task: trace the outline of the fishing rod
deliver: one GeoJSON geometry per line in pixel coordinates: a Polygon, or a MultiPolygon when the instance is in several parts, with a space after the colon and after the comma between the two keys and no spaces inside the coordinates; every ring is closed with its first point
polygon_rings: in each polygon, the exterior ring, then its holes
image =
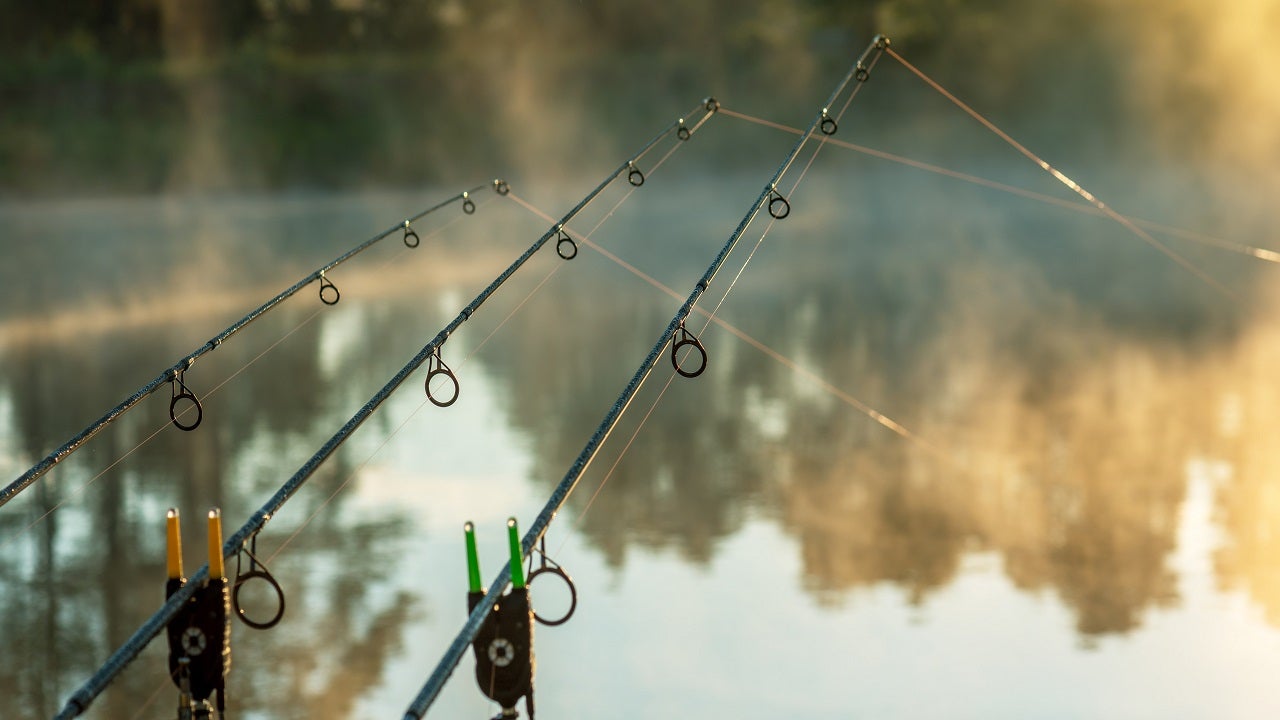
{"type": "Polygon", "coordinates": [[[416,248],[421,241],[411,223],[461,200],[464,213],[471,215],[477,210],[471,194],[490,186],[500,195],[506,194],[510,187],[502,179],[465,190],[411,216],[367,240],[315,270],[291,286],[235,322],[197,349],[184,357],[45,457],[0,491],[0,507],[6,504],[59,463],[67,458],[100,431],[118,419],[166,383],[171,386],[170,421],[182,431],[192,431],[201,424],[203,408],[198,398],[185,382],[185,374],[198,358],[218,348],[221,344],[312,282],[320,281],[319,297],[325,305],[335,305],[340,299],[340,291],[325,274],[398,230],[403,230],[403,241],[408,248],[416,248]],[[194,409],[196,416],[192,423],[184,423],[180,418],[194,409]]]}
{"type": "MultiPolygon", "coordinates": [[[[519,559],[513,551],[511,560],[503,567],[482,598],[472,604],[466,621],[405,713],[404,720],[420,720],[437,698],[467,650],[485,629],[517,571],[513,568],[523,556],[529,555],[544,536],[551,521],[563,505],[655,366],[664,349],[680,334],[680,343],[689,342],[703,352],[702,365],[694,375],[705,369],[705,349],[685,328],[684,323],[738,241],[763,206],[777,220],[790,214],[790,204],[777,190],[777,183],[816,131],[825,133],[822,122],[829,117],[829,109],[852,80],[863,83],[869,79],[871,65],[888,47],[889,39],[878,34],[855,63],[782,163],[661,334],[652,348],[594,432],[521,540],[519,559]]],[[[513,717],[514,707],[504,706],[502,717],[513,717]]],[[[680,368],[672,345],[672,361],[678,372],[680,368]]]]}
{"type": "MultiPolygon", "coordinates": [[[[257,560],[247,543],[253,542],[266,524],[320,467],[377,409],[409,376],[423,365],[428,364],[427,395],[434,404],[445,407],[457,399],[458,380],[443,362],[440,349],[444,342],[508,279],[553,237],[558,237],[565,226],[624,172],[633,187],[644,183],[644,174],[636,163],[657,143],[674,133],[683,141],[691,135],[685,120],[699,110],[704,111],[703,121],[720,107],[713,98],[706,98],[693,110],[669,124],[614,170],[596,187],[555,223],[485,288],[444,328],[407,363],[363,406],[263,505],[222,546],[222,559],[238,558],[242,552],[249,554],[251,573],[257,560]],[[454,395],[446,402],[430,394],[430,381],[436,374],[443,374],[454,383],[454,395]]],[[[210,568],[207,564],[168,597],[165,603],[126,640],[82,686],[73,693],[57,716],[57,720],[69,720],[82,714],[92,702],[143,650],[151,641],[177,618],[197,591],[210,581],[210,568]]],[[[272,584],[280,600],[276,622],[283,610],[283,593],[263,567],[259,572],[272,584]]],[[[504,182],[501,195],[510,191],[504,182]]]]}

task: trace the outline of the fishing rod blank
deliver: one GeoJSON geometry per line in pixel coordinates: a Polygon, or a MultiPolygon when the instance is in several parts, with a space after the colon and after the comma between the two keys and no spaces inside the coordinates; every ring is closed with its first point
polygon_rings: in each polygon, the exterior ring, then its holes
{"type": "MultiPolygon", "coordinates": [[[[618,177],[636,167],[634,163],[659,142],[682,126],[682,118],[669,124],[612,172],[498,276],[442,330],[428,343],[365,404],[222,546],[223,558],[229,558],[241,552],[245,546],[320,467],[373,413],[415,371],[425,363],[460,325],[464,322],[551,238],[618,177]]],[[[205,565],[181,587],[112,654],[97,671],[68,700],[56,718],[62,720],[78,717],[91,703],[174,618],[198,587],[202,587],[209,578],[209,566],[205,565]]],[[[715,112],[712,99],[708,98],[697,106],[709,115],[715,112]]],[[[510,190],[505,182],[495,190],[504,195],[510,190]]]]}
{"type": "MultiPolygon", "coordinates": [[[[750,223],[772,196],[778,182],[809,139],[818,130],[822,116],[820,112],[811,123],[809,129],[798,141],[695,286],[589,439],[524,536],[521,547],[522,555],[528,555],[545,533],[550,522],[563,505],[652,370],[665,347],[670,343],[750,223]]],[[[513,569],[510,561],[499,573],[480,602],[474,607],[467,620],[406,712],[404,720],[420,720],[436,699],[469,647],[474,641],[511,581],[513,569]]],[[[878,58],[888,46],[889,39],[878,34],[833,92],[825,107],[830,107],[855,77],[862,83],[866,78],[869,59],[878,58]]]]}
{"type": "Polygon", "coordinates": [[[202,407],[197,395],[185,384],[185,375],[196,359],[217,348],[225,341],[312,282],[320,280],[320,300],[328,305],[336,304],[341,295],[326,273],[398,230],[404,229],[404,242],[409,248],[417,247],[419,239],[411,224],[425,216],[460,200],[474,212],[474,204],[469,194],[490,186],[501,196],[509,191],[508,183],[495,179],[491,184],[479,185],[449,198],[408,218],[369,239],[311,273],[228,327],[202,346],[177,362],[41,460],[0,491],[0,506],[4,505],[97,434],[167,382],[171,385],[172,395],[169,410],[170,418],[174,425],[184,431],[194,430],[202,420],[202,407]],[[188,424],[180,420],[193,406],[196,412],[196,419],[188,424]]]}

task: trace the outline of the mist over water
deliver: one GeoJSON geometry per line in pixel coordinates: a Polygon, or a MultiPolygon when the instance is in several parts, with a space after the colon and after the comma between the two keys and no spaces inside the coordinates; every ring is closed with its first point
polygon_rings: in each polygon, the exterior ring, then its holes
{"type": "MultiPolygon", "coordinates": [[[[754,343],[693,316],[710,364],[698,380],[675,379],[665,356],[549,534],[548,551],[578,582],[580,614],[562,628],[538,628],[538,705],[550,714],[793,716],[976,717],[1263,717],[1280,709],[1280,695],[1263,671],[1280,660],[1273,419],[1280,388],[1271,376],[1280,354],[1273,265],[1162,234],[1157,239],[1242,298],[1233,302],[1113,222],[827,146],[791,199],[793,215],[774,225],[716,315],[754,343]],[[906,428],[898,435],[868,416],[859,402],[906,428]]],[[[775,44],[780,75],[739,76],[732,65],[689,62],[680,88],[606,93],[574,72],[610,47],[573,11],[560,16],[582,44],[547,53],[514,9],[453,38],[470,69],[460,95],[496,101],[478,130],[494,154],[447,161],[448,181],[402,189],[251,191],[274,186],[239,161],[198,161],[170,195],[5,202],[0,208],[0,476],[12,479],[90,421],[247,311],[348,248],[463,187],[500,175],[534,205],[557,217],[669,119],[713,93],[730,109],[803,127],[838,75],[821,51],[775,44]],[[198,193],[201,167],[221,173],[198,193]]],[[[443,346],[462,386],[456,407],[427,405],[418,372],[264,529],[259,547],[289,597],[285,623],[265,633],[234,625],[230,709],[255,718],[400,717],[465,616],[461,523],[477,522],[484,573],[499,568],[505,517],[530,522],[678,304],[587,246],[567,264],[546,247],[443,346]]],[[[343,293],[338,306],[321,306],[312,286],[195,364],[186,379],[204,400],[204,425],[191,434],[169,427],[163,389],[0,511],[0,638],[10,650],[0,683],[4,717],[47,717],[163,600],[163,510],[182,510],[189,571],[204,544],[193,519],[217,505],[233,530],[548,224],[486,190],[473,217],[452,206],[416,225],[424,244],[411,251],[394,235],[328,275],[343,293]]],[[[1165,119],[1175,93],[1130,78],[1164,78],[1154,53],[1131,67],[1116,114],[991,107],[991,117],[1119,212],[1274,250],[1273,171],[1256,158],[1271,138],[1232,130],[1238,101],[1268,108],[1250,72],[1204,89],[1223,112],[1165,119]]],[[[721,114],[687,143],[669,139],[644,164],[677,150],[638,190],[617,182],[572,225],[637,268],[685,295],[795,139],[721,114]]],[[[886,58],[840,125],[838,138],[1070,200],[1069,192],[886,58]]],[[[91,708],[90,718],[151,716],[173,707],[162,642],[156,641],[91,708]]],[[[988,73],[920,65],[945,84],[1002,98],[998,70],[1051,34],[1041,20],[986,51],[988,73]]],[[[433,714],[491,717],[465,659],[433,714]]],[[[1223,9],[1202,55],[1241,64],[1226,29],[1266,16],[1264,2],[1223,9]]],[[[935,38],[906,2],[875,16],[906,33],[893,47],[915,62],[911,41],[935,38]]],[[[1093,78],[1067,62],[1026,98],[1097,89],[1093,78]]],[[[761,235],[759,217],[701,305],[714,308],[761,235]]],[[[965,57],[962,44],[932,44],[939,57],[965,57]]],[[[535,585],[534,604],[564,599],[535,585]]],[[[1136,36],[1135,47],[1159,46],[1154,31],[1136,36]]]]}

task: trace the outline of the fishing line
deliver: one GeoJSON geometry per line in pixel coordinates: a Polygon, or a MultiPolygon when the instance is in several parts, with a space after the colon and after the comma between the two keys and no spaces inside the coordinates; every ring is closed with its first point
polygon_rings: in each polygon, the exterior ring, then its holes
{"type": "MultiPolygon", "coordinates": [[[[690,139],[720,108],[720,103],[713,98],[709,97],[704,99],[700,105],[705,111],[703,115],[691,129],[686,126],[683,117],[677,120],[678,127],[677,132],[680,142],[674,143],[650,169],[647,176],[652,177],[683,144],[683,141],[690,139]]],[[[596,223],[582,238],[588,241],[595,233],[632,195],[640,186],[629,182],[629,186],[621,197],[596,223]]],[[[549,222],[553,222],[553,217],[544,213],[536,213],[549,222]]],[[[527,209],[532,209],[531,205],[522,201],[517,201],[527,209]]],[[[642,159],[650,151],[647,149],[636,158],[642,159]]],[[[567,225],[561,229],[569,232],[567,225]]],[[[514,192],[507,196],[514,199],[514,192]]],[[[685,116],[697,110],[696,107],[685,116]]]]}
{"type": "MultiPolygon", "coordinates": [[[[719,317],[717,312],[746,269],[752,258],[777,220],[772,218],[714,309],[710,311],[695,306],[694,311],[707,317],[707,321],[700,331],[699,336],[713,323],[815,384],[822,390],[886,428],[954,467],[960,467],[959,463],[949,454],[891,418],[837,387],[819,375],[806,369],[795,361],[719,317]]],[[[675,377],[674,370],[668,380],[589,499],[560,543],[557,552],[558,556],[622,460],[675,377]]],[[[681,297],[675,290],[587,238],[582,238],[584,244],[658,290],[679,301],[681,297]]],[[[547,217],[545,213],[512,193],[510,198],[538,216],[547,217]]]]}
{"type": "MultiPolygon", "coordinates": [[[[859,76],[860,80],[854,87],[841,109],[833,119],[827,116],[824,108],[824,118],[819,127],[820,132],[816,137],[819,141],[805,166],[787,193],[788,196],[792,195],[816,160],[826,143],[838,128],[838,121],[843,118],[853,100],[863,88],[870,76],[871,71],[879,61],[881,54],[877,52],[870,60],[859,76]]],[[[811,129],[810,134],[814,134],[811,129]]]]}
{"type": "MultiPolygon", "coordinates": [[[[857,79],[854,87],[839,114],[842,116],[868,79],[870,70],[878,61],[881,55],[889,49],[888,39],[883,36],[877,36],[876,40],[861,55],[848,75],[840,90],[842,93],[849,80],[857,79]]],[[[821,111],[819,121],[811,126],[804,134],[798,147],[802,147],[809,138],[815,136],[815,130],[821,130],[821,137],[831,134],[823,130],[829,118],[829,108],[839,96],[838,92],[831,97],[821,111]]],[[[785,165],[776,176],[778,180],[788,171],[798,154],[789,158],[785,165]]],[[[814,162],[812,157],[808,163],[814,162]]]]}
{"type": "MultiPolygon", "coordinates": [[[[634,400],[638,391],[652,372],[659,356],[670,345],[694,306],[706,290],[752,219],[772,199],[778,180],[806,143],[808,137],[802,137],[795,145],[691,291],[592,435],[525,534],[518,547],[513,543],[513,556],[518,548],[522,555],[530,554],[538,540],[543,537],[551,520],[560,509],[634,400]]],[[[489,587],[483,598],[475,602],[466,622],[406,711],[405,720],[419,720],[438,696],[447,680],[497,604],[501,594],[511,582],[511,565],[507,562],[489,587]]],[[[828,107],[854,77],[855,72],[864,68],[863,60],[874,51],[883,48],[887,42],[883,36],[877,36],[859,60],[837,87],[824,107],[828,107]]],[[[812,127],[817,128],[824,113],[813,119],[812,127]]]]}
{"type": "MultiPolygon", "coordinates": [[[[172,423],[164,422],[153,432],[64,498],[21,530],[0,542],[1,552],[63,506],[82,497],[92,484],[135,452],[148,444],[172,423]]],[[[316,309],[300,323],[280,337],[257,355],[209,390],[203,393],[205,401],[215,395],[220,389],[319,315],[322,309],[316,309]]],[[[420,240],[432,240],[463,218],[458,216],[423,236],[420,240]]],[[[385,260],[375,268],[375,273],[384,269],[397,260],[394,256],[385,260]]],[[[193,408],[187,408],[178,414],[179,419],[193,408]]],[[[479,206],[489,203],[489,198],[478,201],[479,206]]]]}
{"type": "MultiPolygon", "coordinates": [[[[629,181],[637,170],[634,163],[637,158],[684,124],[683,117],[667,126],[608,176],[502,272],[446,326],[407,363],[363,406],[234,534],[221,545],[224,560],[239,555],[248,542],[256,537],[266,524],[359,427],[415,372],[431,358],[436,357],[442,344],[555,234],[623,173],[627,173],[629,181]]],[[[91,678],[73,693],[57,717],[62,720],[79,716],[105,688],[177,615],[184,605],[209,578],[209,565],[205,564],[117,649],[91,678]]]]}
{"type": "MultiPolygon", "coordinates": [[[[337,488],[277,547],[266,560],[271,563],[319,514],[329,504],[353,481],[356,477],[404,428],[429,402],[425,397],[419,403],[362,462],[357,465],[337,488]]],[[[564,264],[556,264],[543,278],[531,292],[527,294],[501,322],[456,365],[460,371],[475,355],[558,271],[564,264]]]]}
{"type": "Polygon", "coordinates": [[[131,720],[138,720],[143,717],[145,712],[152,706],[159,697],[162,692],[173,684],[176,677],[176,673],[169,673],[165,681],[161,683],[131,717],[131,720]]]}
{"type": "MultiPolygon", "coordinates": [[[[1077,200],[1068,200],[917,160],[827,136],[824,141],[829,144],[883,160],[900,164],[1077,212],[1105,218],[1107,214],[1094,206],[1077,200]]],[[[1280,263],[1280,252],[1244,244],[1144,219],[1126,216],[1131,222],[1140,227],[1182,239],[1234,252],[1272,263],[1280,263]]],[[[802,129],[739,112],[722,106],[720,111],[729,117],[772,128],[795,135],[803,134],[802,129]]]]}
{"type": "MultiPolygon", "coordinates": [[[[625,193],[609,211],[605,213],[584,237],[588,239],[609,219],[613,217],[616,212],[637,190],[638,186],[630,186],[625,193]]],[[[648,171],[651,178],[681,146],[681,142],[672,145],[653,167],[648,171]]],[[[711,116],[709,112],[696,127],[700,127],[705,120],[711,116]]],[[[547,221],[552,219],[547,215],[547,221]]]]}
{"type": "MultiPolygon", "coordinates": [[[[91,485],[133,454],[149,443],[168,427],[172,423],[167,421],[161,423],[154,431],[84,483],[73,490],[45,512],[22,529],[0,542],[1,553],[40,523],[65,505],[81,498],[91,485]]],[[[230,375],[204,394],[206,400],[214,395],[224,386],[316,317],[321,311],[317,309],[297,326],[276,340],[269,346],[230,375]]]]}
{"type": "MultiPolygon", "coordinates": [[[[164,422],[153,432],[64,498],[21,530],[0,543],[1,552],[63,506],[82,497],[89,487],[118,464],[149,443],[172,423],[164,422]]],[[[215,395],[224,386],[318,316],[322,310],[316,309],[296,326],[277,339],[268,347],[209,390],[203,393],[205,401],[215,395]]],[[[422,237],[423,241],[433,239],[462,218],[456,217],[422,237]]],[[[384,269],[396,260],[388,257],[375,271],[384,269]]],[[[191,408],[187,408],[177,415],[181,418],[185,413],[190,412],[191,408]]],[[[486,199],[479,202],[481,206],[490,201],[486,199]]]]}
{"type": "Polygon", "coordinates": [[[1243,303],[1243,298],[1181,256],[1106,204],[1069,177],[1032,152],[971,107],[952,94],[897,53],[891,48],[886,47],[885,51],[911,72],[966,113],[1052,176],[1079,195],[1099,210],[1187,271],[1201,280],[1227,298],[1238,303],[1243,303]]]}
{"type": "Polygon", "coordinates": [[[559,557],[568,541],[573,535],[577,528],[581,526],[583,520],[595,501],[618,467],[652,414],[675,379],[677,375],[673,368],[670,372],[666,382],[624,445],[619,454],[602,479],[572,524],[567,529],[556,551],[556,556],[559,557]]]}
{"type": "MultiPolygon", "coordinates": [[[[119,418],[166,383],[182,385],[185,395],[176,395],[170,405],[171,417],[178,399],[188,396],[198,409],[200,403],[186,388],[181,377],[198,358],[216,349],[225,341],[314,281],[321,281],[320,299],[327,304],[337,303],[339,295],[332,282],[325,277],[325,273],[343,263],[389,235],[403,229],[406,246],[410,237],[418,237],[411,227],[413,222],[454,202],[462,201],[467,214],[474,212],[475,206],[470,194],[485,188],[487,183],[462,192],[412,216],[369,239],[318,269],[232,324],[202,346],[177,362],[74,436],[0,491],[0,508],[46,473],[55,465],[68,457],[105,427],[119,418]],[[325,294],[328,288],[333,288],[333,294],[325,294]]],[[[193,429],[200,421],[190,426],[179,425],[176,417],[171,418],[181,429],[193,429]]],[[[504,182],[495,180],[493,184],[496,190],[506,186],[504,182]]]]}
{"type": "MultiPolygon", "coordinates": [[[[404,419],[401,424],[397,425],[392,431],[369,456],[351,471],[336,490],[316,508],[306,520],[293,531],[275,550],[268,558],[268,562],[275,560],[275,556],[281,552],[312,522],[329,503],[333,501],[335,497],[338,497],[338,493],[343,492],[361,470],[365,469],[376,455],[384,449],[393,438],[397,436],[413,417],[420,413],[423,407],[429,402],[423,399],[404,419]]],[[[538,292],[555,276],[564,265],[563,263],[556,263],[549,271],[519,303],[496,325],[476,346],[471,348],[471,350],[457,365],[460,369],[468,363],[497,333],[510,322],[538,292]]],[[[606,222],[631,196],[637,190],[637,186],[630,186],[620,199],[613,206],[594,226],[588,234],[579,238],[583,242],[591,242],[591,246],[596,244],[590,241],[590,237],[606,222]]],[[[652,178],[659,168],[679,149],[682,143],[676,143],[649,170],[648,177],[652,178]]],[[[514,200],[520,205],[527,209],[532,209],[531,205],[516,195],[515,191],[508,191],[507,195],[508,199],[514,200]]],[[[554,222],[554,218],[547,214],[543,213],[535,213],[539,217],[544,219],[548,222],[554,222]]],[[[689,133],[695,132],[710,116],[709,112],[689,133]]],[[[649,414],[653,413],[652,407],[650,407],[649,414]]],[[[681,127],[685,127],[684,126],[681,119],[681,127]]],[[[644,154],[641,154],[639,158],[643,158],[644,154]]],[[[630,448],[630,441],[626,444],[630,448]]],[[[647,413],[644,418],[649,418],[647,413]]],[[[672,383],[668,381],[668,386],[672,383]]],[[[635,439],[634,435],[631,439],[635,439]]]]}
{"type": "MultiPolygon", "coordinates": [[[[428,403],[428,399],[423,398],[419,403],[362,462],[355,467],[344,480],[267,558],[267,562],[273,561],[319,514],[329,504],[353,481],[356,477],[404,428],[428,403]]],[[[565,265],[559,262],[542,279],[489,334],[468,353],[456,366],[459,370],[464,367],[495,334],[555,275],[565,265]]]]}
{"type": "MultiPolygon", "coordinates": [[[[595,501],[626,455],[642,429],[658,406],[678,373],[673,369],[663,387],[637,425],[610,467],[562,539],[556,553],[558,557],[563,550],[565,545],[593,505],[595,501]]],[[[707,321],[697,335],[703,335],[727,297],[736,285],[750,261],[778,219],[772,218],[766,227],[717,304],[707,316],[707,321]]],[[[596,243],[590,243],[591,247],[602,251],[596,243]]],[[[686,358],[694,350],[690,349],[685,354],[686,358]]],[[[675,295],[678,301],[678,295],[672,290],[670,294],[675,295]]],[[[532,206],[522,203],[532,211],[532,206]]],[[[584,244],[590,241],[584,237],[584,244]]],[[[616,256],[610,254],[611,258],[616,260],[616,256]]]]}
{"type": "MultiPolygon", "coordinates": [[[[831,383],[770,346],[755,338],[741,329],[717,316],[709,319],[716,325],[814,383],[821,389],[893,432],[940,458],[954,462],[947,453],[900,423],[831,383]]],[[[584,244],[656,289],[678,301],[683,299],[675,290],[595,242],[584,239],[584,244]]],[[[509,197],[541,217],[543,212],[512,193],[509,197]]],[[[708,311],[694,306],[692,311],[705,316],[711,316],[708,311]]]]}

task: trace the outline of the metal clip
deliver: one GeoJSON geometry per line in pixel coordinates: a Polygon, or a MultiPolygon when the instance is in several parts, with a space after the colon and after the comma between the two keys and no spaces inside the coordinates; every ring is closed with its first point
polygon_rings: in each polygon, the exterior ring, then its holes
{"type": "Polygon", "coordinates": [[[707,365],[708,357],[705,349],[697,338],[685,328],[684,322],[682,321],[677,329],[678,339],[673,343],[671,353],[671,361],[676,373],[688,378],[694,378],[702,374],[707,365]],[[690,346],[697,351],[700,357],[700,362],[695,370],[689,371],[683,369],[678,359],[678,351],[685,346],[690,346]]]}
{"type": "Polygon", "coordinates": [[[410,221],[406,219],[403,224],[404,232],[403,241],[406,247],[413,248],[419,247],[420,239],[417,233],[411,227],[410,221]]]}
{"type": "Polygon", "coordinates": [[[713,113],[717,112],[720,108],[720,103],[713,97],[709,96],[703,100],[703,104],[706,111],[713,113]]]}
{"type": "Polygon", "coordinates": [[[860,62],[856,65],[855,78],[860,84],[866,82],[869,78],[869,69],[860,62]]]}
{"type": "Polygon", "coordinates": [[[324,271],[320,271],[319,276],[320,283],[319,294],[320,300],[327,305],[336,305],[340,299],[340,293],[334,284],[326,278],[324,271]],[[331,295],[332,299],[325,293],[332,290],[331,295]]]}
{"type": "Polygon", "coordinates": [[[630,184],[636,187],[643,185],[645,181],[645,177],[642,171],[635,167],[633,161],[628,161],[627,165],[629,169],[628,180],[630,184]]]}
{"type": "Polygon", "coordinates": [[[455,403],[460,393],[460,383],[452,371],[443,361],[440,354],[440,347],[437,346],[428,360],[428,372],[425,382],[425,391],[429,400],[438,407],[448,407],[455,403]],[[453,390],[447,400],[437,399],[433,394],[431,388],[432,380],[438,375],[443,375],[449,379],[452,384],[453,390]]]}
{"type": "Polygon", "coordinates": [[[510,190],[510,186],[505,180],[495,179],[493,182],[494,189],[497,194],[501,196],[505,196],[509,194],[510,190]]]}
{"type": "Polygon", "coordinates": [[[531,588],[534,580],[543,573],[549,573],[560,577],[567,587],[570,594],[570,602],[568,610],[559,619],[549,620],[538,614],[535,609],[533,613],[534,619],[545,626],[558,626],[563,624],[571,618],[576,610],[577,600],[576,586],[566,571],[557,563],[549,558],[545,552],[546,538],[544,534],[540,539],[540,544],[537,550],[540,557],[540,564],[537,569],[533,569],[533,558],[531,553],[529,560],[529,570],[525,584],[531,588]]]}
{"type": "Polygon", "coordinates": [[[771,216],[777,219],[784,219],[789,215],[791,208],[788,200],[777,191],[776,187],[772,187],[769,194],[770,198],[768,205],[768,210],[771,216]]]}
{"type": "Polygon", "coordinates": [[[171,401],[169,407],[169,416],[173,424],[182,431],[191,431],[197,428],[202,420],[202,406],[198,398],[184,383],[185,371],[192,365],[189,359],[185,367],[173,373],[171,377],[171,401]],[[179,416],[184,414],[190,410],[185,408],[180,413],[177,409],[178,402],[185,399],[192,403],[197,413],[194,422],[186,425],[179,421],[179,416]]]}
{"type": "Polygon", "coordinates": [[[679,118],[678,121],[677,137],[683,141],[687,141],[691,136],[690,130],[685,126],[683,118],[679,118]]]}
{"type": "Polygon", "coordinates": [[[576,243],[566,232],[561,224],[558,229],[558,238],[556,248],[558,255],[566,260],[570,260],[577,256],[578,250],[576,243]]]}
{"type": "Polygon", "coordinates": [[[237,557],[237,570],[231,593],[231,601],[236,614],[243,623],[255,629],[269,629],[278,624],[284,615],[286,603],[284,591],[278,582],[270,573],[265,565],[256,558],[256,542],[257,536],[255,532],[250,541],[250,547],[242,546],[237,557]],[[278,604],[275,614],[268,621],[255,621],[248,616],[240,603],[239,595],[243,585],[258,577],[267,582],[276,595],[278,604]],[[249,559],[248,572],[242,572],[243,555],[248,555],[249,559]]]}
{"type": "Polygon", "coordinates": [[[463,203],[462,207],[464,212],[469,215],[474,214],[476,210],[476,206],[469,196],[469,192],[464,191],[462,194],[463,203]]]}

